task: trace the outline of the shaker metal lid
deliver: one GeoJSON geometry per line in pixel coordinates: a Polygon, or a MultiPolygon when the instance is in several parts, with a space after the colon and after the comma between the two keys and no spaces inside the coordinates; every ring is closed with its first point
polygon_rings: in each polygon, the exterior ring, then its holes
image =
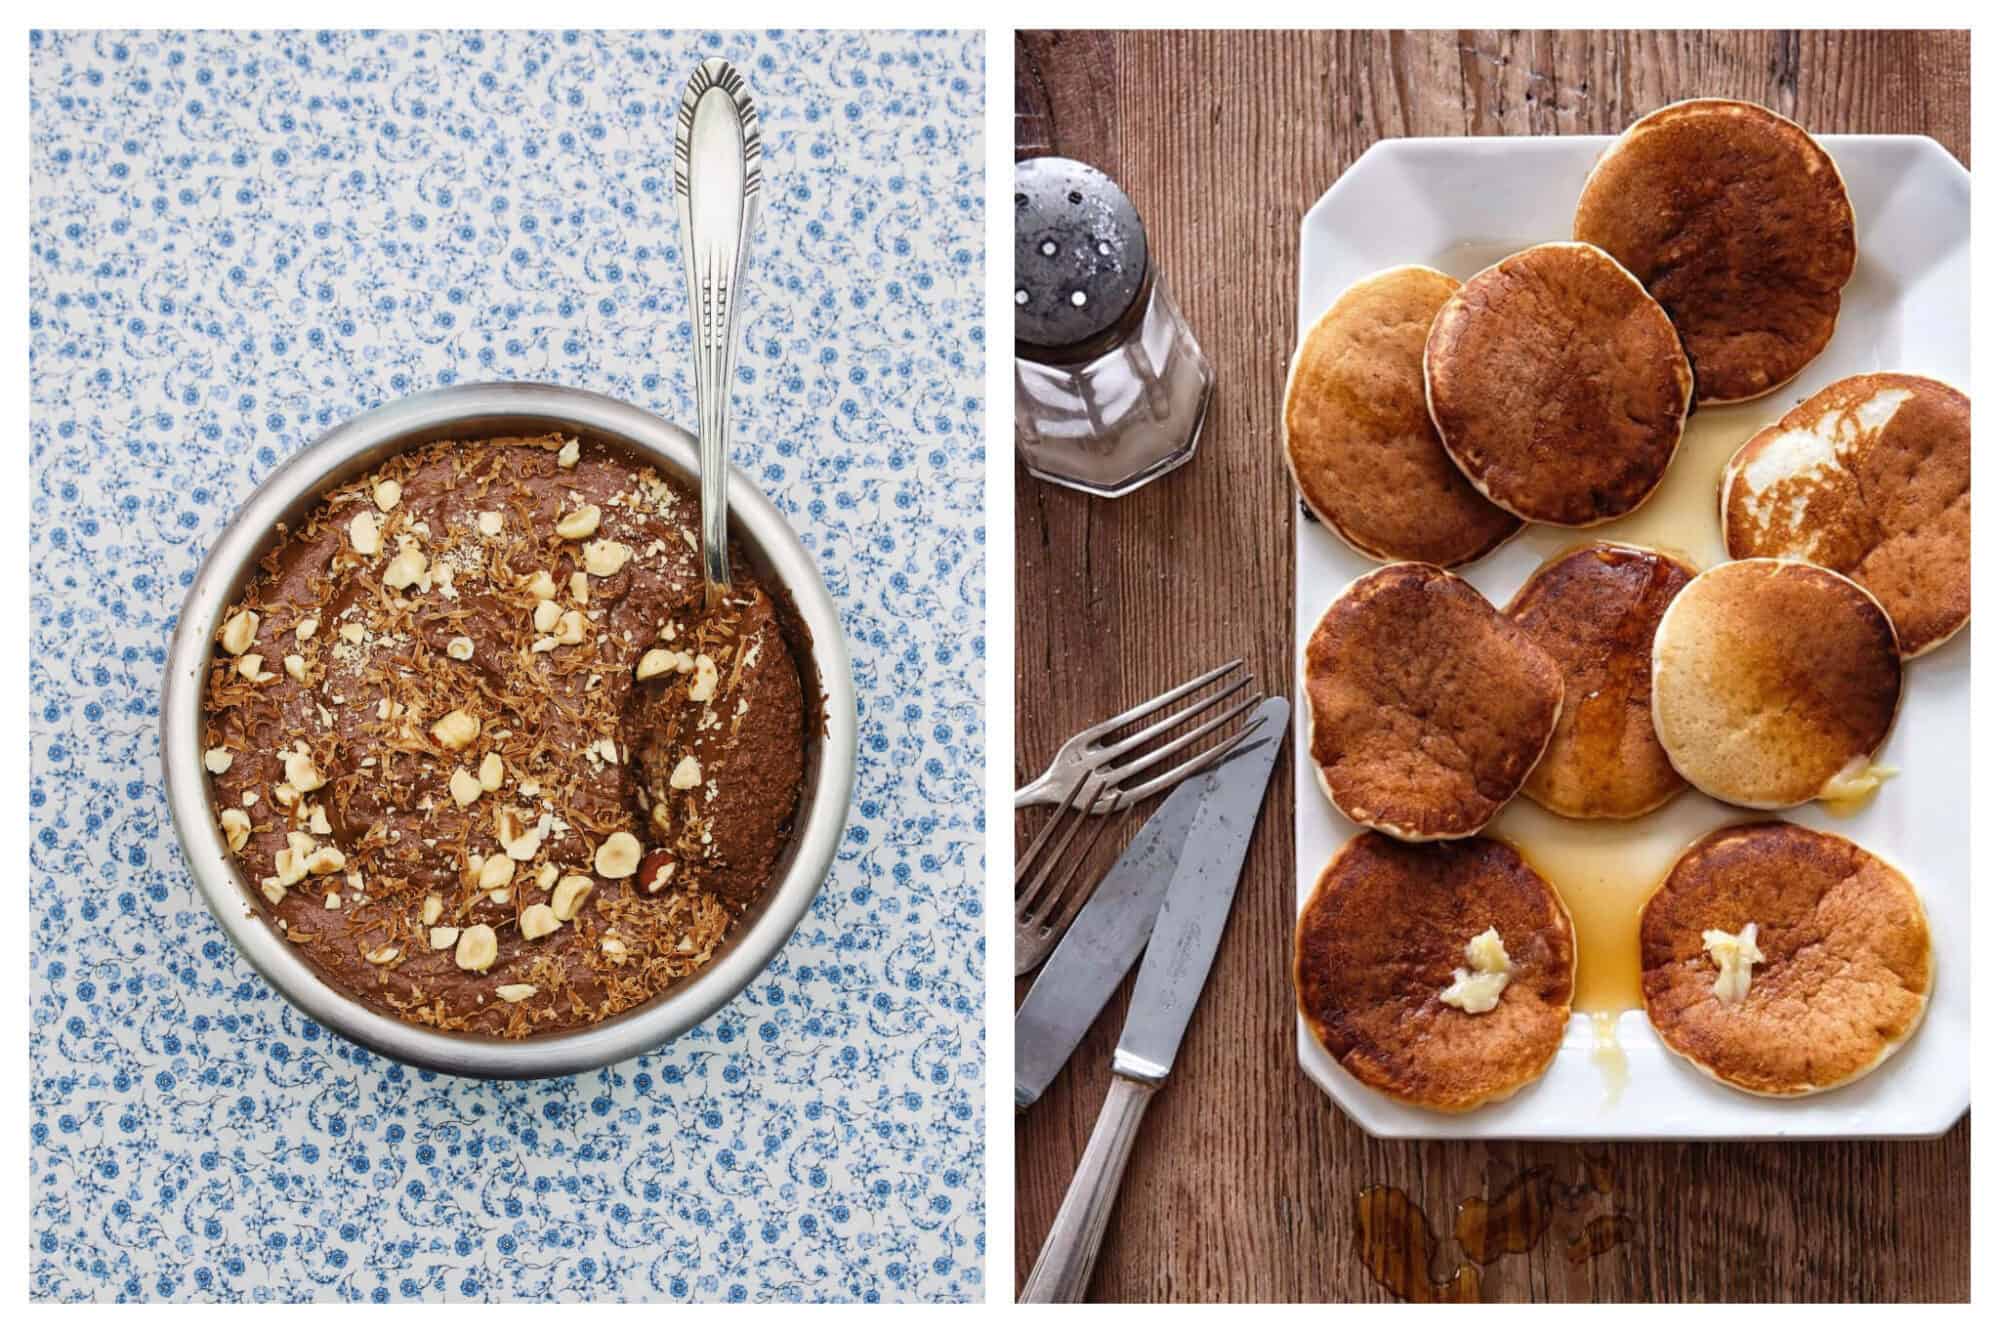
{"type": "Polygon", "coordinates": [[[1017,161],[1015,175],[1015,338],[1018,343],[1054,349],[1085,342],[1107,331],[1126,314],[1143,285],[1148,261],[1145,231],[1131,200],[1106,174],[1079,161],[1049,156],[1017,161]]]}

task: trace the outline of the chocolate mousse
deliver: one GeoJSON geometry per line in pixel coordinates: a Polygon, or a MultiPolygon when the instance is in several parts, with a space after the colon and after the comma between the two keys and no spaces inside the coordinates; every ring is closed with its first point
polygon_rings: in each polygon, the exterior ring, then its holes
{"type": "Polygon", "coordinates": [[[325,980],[376,1009],[438,1029],[517,1037],[593,1024],[642,1003],[704,967],[767,884],[792,826],[803,778],[806,712],[793,619],[742,562],[725,604],[705,610],[694,491],[602,444],[551,437],[430,443],[328,493],[297,528],[280,530],[254,581],[225,614],[205,697],[205,757],[215,815],[261,910],[325,980]]]}

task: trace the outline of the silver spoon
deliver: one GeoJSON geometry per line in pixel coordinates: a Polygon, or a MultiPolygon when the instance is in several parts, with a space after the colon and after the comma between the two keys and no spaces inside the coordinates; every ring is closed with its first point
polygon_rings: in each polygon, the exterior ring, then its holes
{"type": "Polygon", "coordinates": [[[716,609],[729,587],[727,495],[729,396],[735,368],[742,276],[761,183],[761,143],[757,113],[740,72],[725,59],[705,59],[689,80],[678,114],[675,142],[675,185],[692,321],[701,477],[701,549],[708,609],[716,609]]]}

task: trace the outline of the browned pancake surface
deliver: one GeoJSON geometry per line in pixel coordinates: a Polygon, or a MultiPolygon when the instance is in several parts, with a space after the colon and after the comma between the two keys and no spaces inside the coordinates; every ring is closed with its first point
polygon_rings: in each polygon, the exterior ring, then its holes
{"type": "Polygon", "coordinates": [[[1671,600],[1695,573],[1687,565],[1658,551],[1596,542],[1556,558],[1532,575],[1512,599],[1506,614],[1559,662],[1564,676],[1564,706],[1549,747],[1523,787],[1529,796],[1555,813],[1578,818],[1630,818],[1658,807],[1686,786],[1652,731],[1651,656],[1657,623],[1671,600]]]}
{"type": "Polygon", "coordinates": [[[1554,889],[1507,844],[1486,838],[1422,845],[1405,844],[1373,832],[1351,840],[1324,869],[1296,926],[1295,982],[1298,1007],[1315,1038],[1355,1077],[1391,1097],[1441,1111],[1464,1111],[1514,1092],[1544,1072],[1559,1047],[1568,1020],[1574,983],[1575,947],[1570,918],[1554,889]],[[1467,1014],[1438,998],[1464,964],[1466,943],[1489,928],[1496,929],[1511,959],[1511,978],[1493,1011],[1467,1014]]]}
{"type": "Polygon", "coordinates": [[[1813,395],[1743,444],[1724,474],[1723,533],[1732,557],[1769,556],[1809,560],[1846,574],[1870,590],[1889,612],[1905,656],[1915,656],[1943,642],[1969,621],[1971,607],[1970,400],[1955,388],[1924,377],[1898,374],[1868,374],[1842,379],[1813,395]]]}
{"type": "Polygon", "coordinates": [[[1301,495],[1316,516],[1357,550],[1376,560],[1421,560],[1447,567],[1484,555],[1520,528],[1522,522],[1482,497],[1442,450],[1425,402],[1422,361],[1425,341],[1437,312],[1460,286],[1455,279],[1427,267],[1405,266],[1375,274],[1350,286],[1309,330],[1296,355],[1287,390],[1285,417],[1287,461],[1301,495]]]}
{"type": "Polygon", "coordinates": [[[1857,261],[1854,216],[1844,185],[1831,159],[1803,129],[1764,108],[1737,101],[1703,99],[1666,106],[1634,123],[1607,151],[1586,183],[1575,214],[1573,236],[1603,247],[1644,283],[1680,328],[1692,359],[1700,402],[1726,402],[1761,396],[1785,383],[1824,348],[1835,328],[1841,292],[1857,261]]]}
{"type": "Polygon", "coordinates": [[[1303,684],[1311,725],[1311,757],[1331,800],[1352,820],[1403,838],[1461,837],[1481,829],[1516,792],[1549,742],[1562,702],[1561,671],[1554,660],[1465,581],[1435,566],[1409,563],[1386,566],[1357,581],[1328,608],[1305,646],[1303,684]]]}
{"type": "Polygon", "coordinates": [[[1678,337],[1662,308],[1608,256],[1590,245],[1562,243],[1530,247],[1473,276],[1441,310],[1428,336],[1425,364],[1431,414],[1448,455],[1482,493],[1505,509],[1532,521],[1580,527],[1611,520],[1637,508],[1657,487],[1679,446],[1693,380],[1678,337]]]}
{"type": "Polygon", "coordinates": [[[1642,985],[1649,1019],[1671,1048],[1723,1082],[1767,1096],[1792,1096],[1829,1089],[1867,1073],[1911,1035],[1925,1011],[1934,976],[1930,936],[1921,903],[1905,876],[1848,840],[1780,821],[1721,828],[1686,851],[1641,913],[1642,985]],[[1750,921],[1758,925],[1757,945],[1767,960],[1752,969],[1750,989],[1742,1000],[1726,1004],[1713,993],[1718,970],[1702,941],[1705,929],[1739,932],[1750,921]]]}
{"type": "Polygon", "coordinates": [[[1894,629],[1880,606],[1852,580],[1816,566],[1792,561],[1748,560],[1719,565],[1691,581],[1670,606],[1654,639],[1654,731],[1678,771],[1696,787],[1721,800],[1759,808],[1781,808],[1813,800],[1846,763],[1873,755],[1889,734],[1900,700],[1902,673],[1894,629]]]}

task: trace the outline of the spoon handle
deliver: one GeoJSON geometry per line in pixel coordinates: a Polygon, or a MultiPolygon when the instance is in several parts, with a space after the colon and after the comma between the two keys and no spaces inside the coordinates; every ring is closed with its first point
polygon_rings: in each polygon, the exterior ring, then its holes
{"type": "Polygon", "coordinates": [[[757,113],[740,72],[725,59],[705,59],[689,80],[678,114],[675,142],[675,185],[692,321],[701,472],[702,556],[709,607],[716,606],[729,584],[727,498],[729,394],[735,366],[743,269],[761,183],[761,143],[757,113]]]}

